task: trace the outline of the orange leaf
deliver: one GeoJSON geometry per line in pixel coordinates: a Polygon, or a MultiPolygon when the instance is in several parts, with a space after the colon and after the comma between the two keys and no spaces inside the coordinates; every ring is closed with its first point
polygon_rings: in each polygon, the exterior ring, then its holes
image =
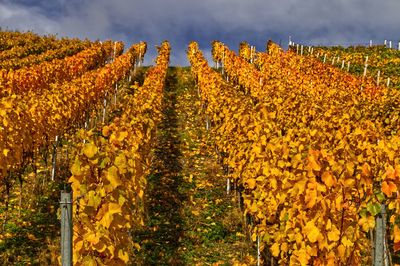
{"type": "Polygon", "coordinates": [[[254,189],[256,185],[256,180],[252,178],[253,179],[250,179],[246,180],[246,182],[248,186],[249,189],[254,189]]]}
{"type": "Polygon", "coordinates": [[[400,243],[400,230],[398,226],[399,225],[394,225],[394,233],[393,231],[394,243],[396,244],[400,243]]]}
{"type": "Polygon", "coordinates": [[[335,185],[336,184],[336,180],[335,177],[333,177],[331,173],[327,171],[325,171],[322,175],[322,177],[321,178],[325,185],[329,188],[335,185]]]}
{"type": "Polygon", "coordinates": [[[384,181],[383,183],[382,181],[382,185],[381,187],[382,191],[386,196],[390,197],[392,194],[392,193],[397,191],[397,187],[394,183],[390,181],[388,182],[384,181]]]}

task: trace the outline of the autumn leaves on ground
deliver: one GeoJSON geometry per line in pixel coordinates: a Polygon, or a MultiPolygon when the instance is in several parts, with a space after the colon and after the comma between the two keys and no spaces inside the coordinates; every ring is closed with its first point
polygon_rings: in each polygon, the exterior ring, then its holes
{"type": "MultiPolygon", "coordinates": [[[[256,256],[253,242],[249,240],[248,231],[234,191],[226,194],[226,179],[214,150],[214,145],[209,137],[197,88],[192,78],[189,68],[170,67],[168,71],[163,97],[162,121],[157,130],[157,141],[151,174],[147,179],[145,227],[135,229],[132,234],[133,240],[137,244],[133,255],[132,265],[254,265],[256,256]]],[[[57,216],[59,189],[56,184],[48,185],[42,180],[37,179],[33,182],[27,178],[20,193],[18,186],[13,183],[9,201],[7,223],[2,227],[4,240],[0,248],[0,263],[15,265],[39,265],[54,264],[59,254],[59,221],[57,216]],[[19,198],[24,198],[23,202],[19,203],[19,198]],[[24,211],[20,213],[18,204],[24,211]]],[[[59,165],[58,174],[68,178],[68,165],[59,165]]],[[[146,70],[142,69],[135,78],[141,83],[143,79],[142,75],[146,70]]],[[[67,164],[62,155],[58,159],[67,164]]],[[[48,165],[41,170],[48,171],[48,165]]],[[[7,212],[2,208],[1,215],[7,212]]],[[[119,111],[115,110],[113,116],[119,111]]]]}

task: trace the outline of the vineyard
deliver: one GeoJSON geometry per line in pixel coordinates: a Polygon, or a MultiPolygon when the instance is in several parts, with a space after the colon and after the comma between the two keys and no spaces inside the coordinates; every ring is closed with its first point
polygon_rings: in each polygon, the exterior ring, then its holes
{"type": "Polygon", "coordinates": [[[211,43],[213,64],[208,61],[196,41],[188,44],[187,55],[191,67],[170,67],[172,48],[167,40],[158,46],[154,66],[142,66],[147,49],[146,42],[138,42],[129,47],[118,41],[96,41],[40,36],[30,32],[0,32],[0,264],[5,265],[328,265],[398,265],[400,261],[400,149],[399,120],[400,112],[399,69],[400,51],[383,46],[333,47],[305,47],[291,43],[287,51],[270,40],[262,52],[245,42],[240,43],[238,53],[220,41],[211,43]]]}

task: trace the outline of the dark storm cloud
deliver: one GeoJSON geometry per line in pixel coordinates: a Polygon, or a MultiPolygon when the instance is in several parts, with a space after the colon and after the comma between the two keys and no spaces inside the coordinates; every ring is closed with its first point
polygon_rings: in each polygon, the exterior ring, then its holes
{"type": "Polygon", "coordinates": [[[146,62],[150,64],[155,54],[154,46],[166,39],[171,41],[173,50],[172,57],[172,64],[187,64],[185,50],[189,41],[196,40],[205,51],[210,49],[210,42],[216,38],[226,43],[233,49],[237,49],[239,42],[245,40],[264,50],[266,40],[271,39],[286,46],[289,35],[297,42],[313,44],[349,44],[366,43],[371,39],[375,42],[381,42],[385,39],[398,41],[400,34],[398,27],[400,23],[400,1],[394,0],[373,1],[369,0],[305,0],[301,1],[287,0],[276,1],[268,0],[205,0],[201,1],[177,0],[149,0],[143,1],[113,0],[55,0],[51,1],[39,0],[9,0],[0,2],[0,26],[4,28],[26,30],[33,30],[40,33],[57,33],[61,36],[66,36],[95,39],[105,39],[110,38],[124,41],[129,44],[142,40],[148,41],[150,47],[146,62]]]}

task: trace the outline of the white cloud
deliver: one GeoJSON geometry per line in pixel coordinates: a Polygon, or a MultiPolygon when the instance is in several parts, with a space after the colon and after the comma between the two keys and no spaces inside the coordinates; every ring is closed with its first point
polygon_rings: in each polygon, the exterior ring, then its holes
{"type": "MultiPolygon", "coordinates": [[[[49,8],[45,0],[36,0],[36,7],[29,6],[25,3],[14,4],[10,1],[0,5],[0,25],[13,29],[33,30],[40,33],[58,33],[63,36],[97,39],[121,39],[130,43],[142,40],[148,41],[150,47],[146,62],[151,63],[155,54],[154,46],[166,39],[172,41],[172,64],[187,64],[185,50],[189,41],[196,40],[209,46],[212,40],[220,39],[236,50],[240,41],[247,40],[263,49],[266,40],[271,38],[278,42],[282,40],[285,45],[290,34],[294,41],[312,44],[336,44],[367,43],[371,38],[375,42],[390,39],[397,41],[400,37],[398,33],[400,0],[305,0],[301,1],[291,0],[282,0],[278,1],[268,0],[148,0],[144,1],[130,0],[55,0],[49,8]],[[47,16],[56,7],[60,9],[60,16],[47,16]]],[[[29,0],[14,0],[25,2],[29,0]]]]}
{"type": "Polygon", "coordinates": [[[0,23],[1,27],[12,30],[19,30],[24,31],[33,30],[40,34],[46,34],[57,33],[60,29],[58,22],[48,18],[44,15],[40,13],[40,10],[33,8],[23,6],[8,4],[0,4],[0,23]]]}

